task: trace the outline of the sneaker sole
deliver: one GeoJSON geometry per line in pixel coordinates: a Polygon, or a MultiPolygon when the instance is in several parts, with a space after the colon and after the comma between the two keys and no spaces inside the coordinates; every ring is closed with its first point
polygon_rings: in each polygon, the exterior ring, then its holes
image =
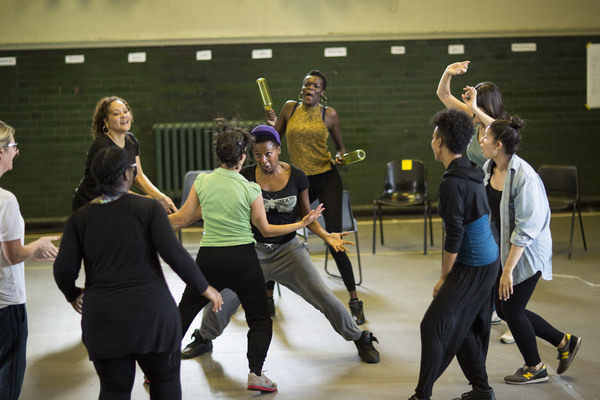
{"type": "Polygon", "coordinates": [[[546,377],[534,379],[522,382],[515,382],[509,381],[505,379],[505,383],[509,384],[520,385],[528,384],[541,383],[546,381],[550,378],[547,376],[546,377]]]}
{"type": "Polygon", "coordinates": [[[248,385],[247,390],[252,391],[271,392],[276,392],[277,390],[277,388],[272,389],[259,386],[256,386],[252,385],[254,386],[249,386],[248,385]]]}
{"type": "Polygon", "coordinates": [[[571,357],[570,355],[569,360],[564,369],[560,372],[556,371],[558,372],[556,373],[560,375],[566,372],[573,360],[577,353],[582,342],[582,338],[580,337],[579,336],[575,347],[572,352],[571,357]]]}

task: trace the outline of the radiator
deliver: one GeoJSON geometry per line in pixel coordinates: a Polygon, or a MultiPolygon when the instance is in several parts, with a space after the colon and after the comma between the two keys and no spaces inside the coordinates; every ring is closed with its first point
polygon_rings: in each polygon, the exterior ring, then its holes
{"type": "MultiPolygon", "coordinates": [[[[160,190],[175,201],[181,199],[181,194],[185,172],[192,170],[210,170],[215,168],[218,163],[212,147],[213,136],[216,126],[214,122],[193,122],[189,123],[160,123],[153,125],[153,131],[155,135],[157,172],[157,185],[160,190]]],[[[242,125],[250,129],[264,122],[260,121],[243,121],[242,125]]]]}

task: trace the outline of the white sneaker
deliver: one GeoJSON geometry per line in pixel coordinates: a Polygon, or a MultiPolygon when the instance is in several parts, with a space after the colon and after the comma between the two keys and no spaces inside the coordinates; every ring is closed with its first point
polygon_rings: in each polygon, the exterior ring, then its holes
{"type": "Polygon", "coordinates": [[[491,324],[493,325],[500,324],[502,321],[499,316],[498,316],[496,311],[494,310],[491,317],[491,324]]]}
{"type": "Polygon", "coordinates": [[[505,344],[510,344],[515,343],[515,341],[510,330],[508,330],[500,337],[500,341],[505,344]]]}
{"type": "Polygon", "coordinates": [[[262,373],[260,377],[251,372],[248,375],[248,382],[247,389],[253,391],[269,392],[273,392],[277,391],[277,384],[273,382],[269,379],[262,373]]]}

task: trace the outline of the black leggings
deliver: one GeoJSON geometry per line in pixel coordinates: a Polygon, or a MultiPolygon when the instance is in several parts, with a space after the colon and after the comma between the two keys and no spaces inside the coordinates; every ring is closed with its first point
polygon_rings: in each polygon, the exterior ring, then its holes
{"type": "Polygon", "coordinates": [[[150,381],[150,399],[155,400],[180,400],[182,396],[180,380],[180,350],[176,349],[173,353],[151,353],[140,355],[128,355],[116,358],[93,360],[93,364],[100,379],[101,386],[99,400],[129,400],[134,382],[136,360],[145,375],[150,381]]]}
{"type": "Polygon", "coordinates": [[[533,312],[526,310],[527,304],[532,294],[541,275],[539,271],[533,276],[518,284],[513,286],[513,293],[507,301],[501,301],[498,296],[499,290],[499,283],[502,272],[501,270],[498,275],[494,289],[494,296],[497,314],[502,319],[506,321],[511,332],[527,366],[537,366],[541,361],[537,347],[536,336],[542,338],[557,348],[565,334],[556,329],[541,317],[533,312]]]}
{"type": "MultiPolygon", "coordinates": [[[[220,247],[200,247],[196,261],[208,282],[219,291],[225,288],[229,288],[236,293],[245,312],[246,320],[249,327],[247,356],[251,372],[260,375],[272,337],[272,326],[265,287],[264,276],[256,252],[254,244],[220,247]]],[[[185,289],[178,307],[182,322],[182,336],[186,333],[197,314],[210,301],[188,285],[185,289]]]]}
{"type": "MultiPolygon", "coordinates": [[[[308,176],[309,186],[309,199],[311,203],[317,199],[323,204],[325,209],[323,215],[325,222],[325,228],[330,232],[341,232],[342,228],[343,184],[337,168],[333,165],[332,170],[320,174],[308,176]]],[[[341,276],[346,287],[349,292],[356,290],[355,279],[351,263],[346,252],[337,252],[329,245],[329,250],[335,261],[341,276]]]]}

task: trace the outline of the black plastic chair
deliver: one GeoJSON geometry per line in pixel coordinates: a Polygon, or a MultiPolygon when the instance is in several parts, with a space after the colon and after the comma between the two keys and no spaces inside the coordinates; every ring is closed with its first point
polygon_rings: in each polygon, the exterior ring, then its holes
{"type": "Polygon", "coordinates": [[[579,203],[579,188],[578,175],[576,166],[552,165],[543,165],[538,168],[538,173],[544,184],[552,212],[570,210],[572,210],[571,227],[568,258],[571,258],[573,246],[573,239],[575,219],[575,212],[578,212],[584,248],[587,251],[587,247],[579,203]]]}
{"type": "MultiPolygon", "coordinates": [[[[358,282],[354,282],[357,286],[361,285],[363,278],[358,235],[356,219],[354,218],[351,205],[351,197],[349,192],[344,190],[343,192],[342,215],[342,231],[354,233],[355,237],[355,247],[357,252],[359,277],[358,282]]],[[[339,275],[333,274],[327,270],[329,251],[329,247],[325,245],[325,261],[324,266],[326,273],[330,276],[341,279],[343,278],[339,275]]],[[[297,234],[302,237],[307,241],[309,237],[317,236],[305,227],[302,229],[297,231],[297,234]]],[[[319,204],[319,200],[317,199],[311,203],[311,209],[316,209],[319,204]]],[[[324,227],[326,226],[322,215],[317,221],[324,227]]]]}
{"type": "Polygon", "coordinates": [[[423,247],[425,256],[427,253],[427,220],[429,217],[429,228],[431,245],[433,245],[432,220],[428,195],[426,167],[422,161],[418,160],[396,160],[387,163],[386,175],[383,194],[378,199],[374,200],[373,217],[373,255],[376,251],[376,230],[377,216],[379,216],[380,225],[381,245],[385,244],[384,243],[382,209],[383,206],[402,208],[423,207],[424,225],[424,243],[423,247]]]}

